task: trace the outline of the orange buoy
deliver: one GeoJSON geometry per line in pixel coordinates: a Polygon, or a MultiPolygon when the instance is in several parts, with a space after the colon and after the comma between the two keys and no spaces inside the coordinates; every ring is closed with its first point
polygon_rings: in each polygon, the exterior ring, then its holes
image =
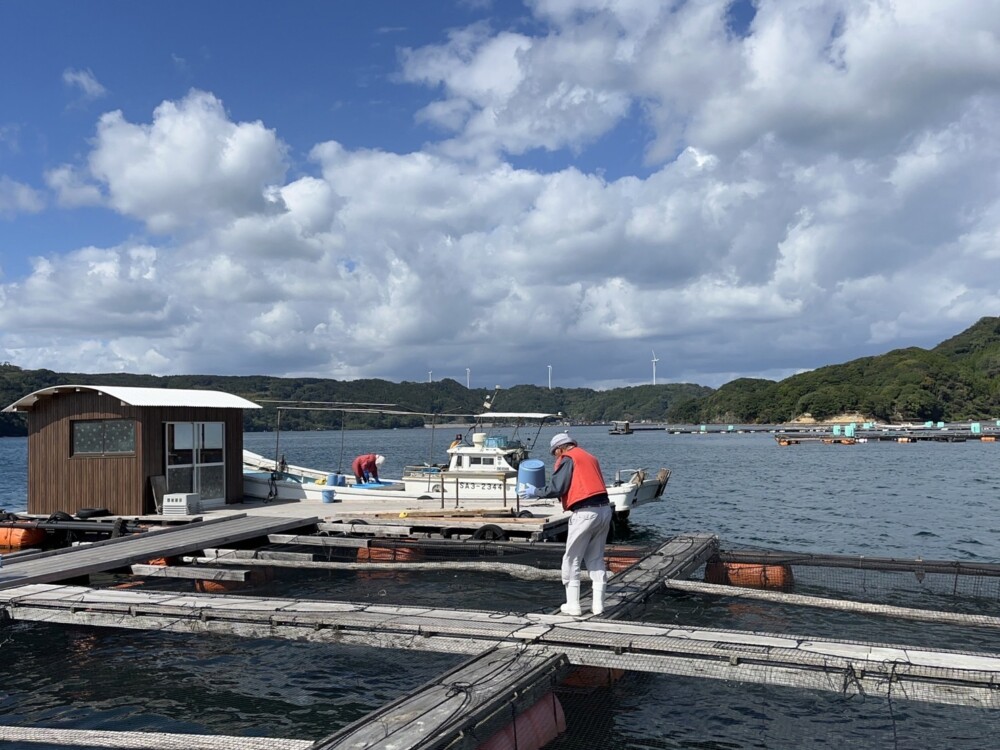
{"type": "Polygon", "coordinates": [[[124,589],[128,589],[137,587],[142,585],[146,582],[142,580],[133,580],[131,581],[127,581],[111,586],[110,588],[119,590],[124,589]]]}
{"type": "Polygon", "coordinates": [[[608,687],[619,680],[624,676],[625,671],[621,669],[583,666],[576,669],[572,672],[562,681],[561,686],[569,688],[589,688],[608,687]]]}
{"type": "Polygon", "coordinates": [[[777,589],[790,589],[794,582],[791,566],[784,564],[767,565],[756,563],[746,563],[724,562],[716,560],[708,563],[705,570],[704,580],[709,583],[750,588],[777,589]]]}
{"type": "Polygon", "coordinates": [[[613,573],[619,573],[624,571],[636,564],[640,558],[627,556],[609,555],[605,557],[606,568],[613,573]]]}
{"type": "Polygon", "coordinates": [[[46,536],[46,530],[37,528],[9,527],[0,527],[0,547],[15,548],[23,548],[41,545],[44,541],[46,536]]]}
{"type": "Polygon", "coordinates": [[[995,442],[996,440],[996,436],[989,435],[987,436],[982,436],[981,438],[981,442],[995,442]]]}
{"type": "Polygon", "coordinates": [[[553,693],[548,693],[523,713],[519,714],[511,724],[495,733],[485,742],[479,745],[477,750],[538,750],[554,740],[566,730],[565,714],[557,696],[553,693]]]}
{"type": "Polygon", "coordinates": [[[269,567],[261,567],[252,569],[246,581],[217,580],[195,579],[195,590],[200,593],[226,593],[249,589],[272,581],[274,576],[273,569],[269,567]]]}
{"type": "Polygon", "coordinates": [[[393,546],[384,547],[373,546],[358,548],[357,562],[411,562],[423,559],[423,551],[419,548],[401,546],[397,547],[393,546]]]}

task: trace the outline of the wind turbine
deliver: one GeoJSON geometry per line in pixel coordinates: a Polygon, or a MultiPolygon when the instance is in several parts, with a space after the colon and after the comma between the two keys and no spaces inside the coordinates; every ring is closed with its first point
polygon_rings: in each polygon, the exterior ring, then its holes
{"type": "Polygon", "coordinates": [[[652,383],[655,387],[656,383],[656,364],[659,360],[655,355],[655,351],[651,350],[652,352],[652,362],[653,376],[652,383]]]}

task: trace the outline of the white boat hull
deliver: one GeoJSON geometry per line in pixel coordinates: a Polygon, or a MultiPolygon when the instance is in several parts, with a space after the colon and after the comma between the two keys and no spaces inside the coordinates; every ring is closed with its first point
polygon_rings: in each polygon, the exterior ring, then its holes
{"type": "MultiPolygon", "coordinates": [[[[453,477],[441,472],[428,472],[427,479],[388,480],[376,484],[354,485],[354,477],[345,477],[345,486],[327,485],[327,473],[298,466],[286,466],[286,471],[272,479],[274,461],[244,450],[244,496],[268,500],[293,501],[341,502],[353,501],[384,505],[387,510],[428,509],[455,510],[512,510],[542,517],[562,513],[558,499],[518,499],[516,491],[516,477],[488,477],[469,475],[453,477]]],[[[606,488],[618,519],[627,518],[632,509],[660,499],[670,475],[669,470],[662,469],[656,477],[650,477],[642,470],[618,472],[617,479],[606,488]]]]}

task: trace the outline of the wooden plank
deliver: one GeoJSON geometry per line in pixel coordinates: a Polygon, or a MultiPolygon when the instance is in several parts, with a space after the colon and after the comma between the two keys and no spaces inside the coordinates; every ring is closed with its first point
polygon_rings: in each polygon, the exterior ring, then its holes
{"type": "Polygon", "coordinates": [[[409,526],[371,524],[366,523],[360,524],[322,522],[317,525],[318,530],[342,534],[370,535],[381,536],[408,536],[412,533],[409,526]]]}
{"type": "Polygon", "coordinates": [[[658,591],[663,589],[662,580],[688,577],[718,551],[718,536],[709,534],[686,534],[672,538],[658,549],[621,573],[609,578],[606,590],[605,612],[600,616],[605,619],[626,619],[644,607],[647,600],[658,591]]]}
{"type": "Polygon", "coordinates": [[[339,537],[325,537],[310,535],[269,534],[268,541],[274,544],[318,546],[325,547],[338,547],[367,548],[370,544],[371,538],[339,537]]]}
{"type": "Polygon", "coordinates": [[[187,565],[181,566],[163,566],[135,564],[131,566],[131,574],[146,577],[206,580],[219,580],[243,582],[247,581],[251,571],[246,569],[220,568],[187,565]]]}
{"type": "MultiPolygon", "coordinates": [[[[517,579],[535,581],[561,581],[561,571],[554,569],[546,569],[522,564],[497,562],[495,558],[483,560],[469,560],[398,562],[376,562],[362,563],[344,560],[316,560],[314,553],[288,553],[246,550],[210,550],[217,555],[190,558],[190,562],[226,565],[241,565],[267,567],[280,567],[304,570],[308,569],[362,571],[412,570],[416,569],[441,571],[450,570],[475,571],[490,574],[505,574],[517,579]]],[[[581,580],[590,580],[587,571],[581,571],[581,580]]]]}
{"type": "Polygon", "coordinates": [[[199,558],[198,562],[217,562],[221,564],[250,564],[255,561],[261,561],[263,565],[271,562],[290,561],[306,563],[315,560],[316,553],[310,552],[292,552],[265,550],[252,550],[221,548],[204,548],[204,560],[199,558]]]}
{"type": "Polygon", "coordinates": [[[63,555],[22,561],[0,568],[0,590],[26,584],[58,581],[144,562],[152,558],[181,555],[213,546],[264,536],[270,533],[316,523],[316,518],[298,519],[264,516],[241,516],[212,524],[199,523],[180,528],[167,534],[144,534],[121,538],[118,544],[99,547],[94,545],[69,548],[63,555]]]}
{"type": "MultiPolygon", "coordinates": [[[[4,555],[4,561],[6,565],[10,565],[28,560],[34,560],[74,553],[78,547],[65,547],[51,550],[34,549],[22,550],[13,553],[4,555]]],[[[131,535],[100,540],[86,545],[90,549],[123,543],[133,538],[131,535]]],[[[141,533],[155,535],[182,530],[191,524],[186,524],[151,528],[141,533]]],[[[247,514],[241,513],[235,515],[213,518],[202,521],[199,516],[198,522],[202,527],[239,518],[244,518],[247,514]]]]}
{"type": "Polygon", "coordinates": [[[9,747],[16,747],[5,743],[38,744],[49,746],[64,745],[73,748],[112,748],[126,750],[230,750],[235,747],[244,750],[309,750],[313,745],[312,741],[291,739],[242,736],[206,735],[125,731],[79,730],[13,726],[0,726],[0,744],[9,747]]]}

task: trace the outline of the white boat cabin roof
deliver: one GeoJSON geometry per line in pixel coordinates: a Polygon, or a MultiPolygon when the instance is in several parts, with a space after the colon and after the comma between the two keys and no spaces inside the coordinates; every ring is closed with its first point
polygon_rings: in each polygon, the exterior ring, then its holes
{"type": "Polygon", "coordinates": [[[556,419],[561,418],[562,414],[542,413],[495,412],[489,412],[477,415],[478,421],[487,422],[497,419],[510,419],[514,420],[518,419],[543,421],[549,419],[556,419]]]}

